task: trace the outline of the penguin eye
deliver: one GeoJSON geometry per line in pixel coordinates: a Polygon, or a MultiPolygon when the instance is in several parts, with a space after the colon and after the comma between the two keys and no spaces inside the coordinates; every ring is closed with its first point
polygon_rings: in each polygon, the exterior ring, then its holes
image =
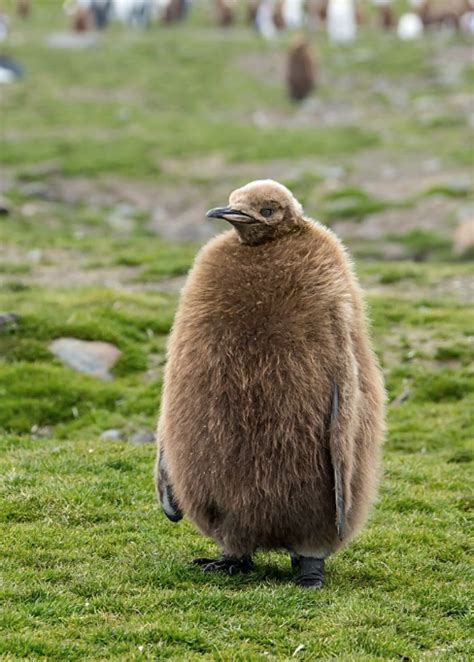
{"type": "Polygon", "coordinates": [[[260,211],[261,216],[265,217],[269,217],[273,214],[273,210],[270,208],[262,208],[260,211]]]}

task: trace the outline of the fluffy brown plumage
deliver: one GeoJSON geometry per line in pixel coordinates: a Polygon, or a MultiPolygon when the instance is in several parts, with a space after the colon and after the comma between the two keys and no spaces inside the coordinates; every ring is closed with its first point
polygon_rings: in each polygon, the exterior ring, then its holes
{"type": "Polygon", "coordinates": [[[81,33],[87,31],[91,26],[91,14],[89,10],[85,8],[78,7],[75,11],[72,17],[72,27],[73,31],[81,33]]]}
{"type": "Polygon", "coordinates": [[[396,21],[395,15],[393,9],[390,5],[382,5],[377,8],[377,22],[379,27],[386,30],[390,30],[395,27],[396,21]]]}
{"type": "Polygon", "coordinates": [[[380,371],[370,345],[361,291],[344,248],[329,229],[305,217],[298,202],[284,186],[270,180],[254,182],[232,193],[228,208],[208,211],[209,216],[225,218],[234,228],[210,241],[199,254],[183,290],[170,339],[158,435],[161,459],[157,466],[158,491],[166,514],[176,521],[183,511],[202,531],[220,545],[224,554],[219,561],[201,560],[208,570],[223,569],[231,572],[248,569],[251,555],[257,548],[290,550],[301,585],[321,586],[322,578],[313,567],[355,535],[365,523],[376,492],[379,469],[379,448],[383,432],[384,393],[380,371]]]}
{"type": "Polygon", "coordinates": [[[234,23],[235,19],[235,15],[234,8],[232,4],[229,0],[215,0],[215,12],[217,24],[222,27],[229,27],[234,23]]]}
{"type": "Polygon", "coordinates": [[[29,17],[31,13],[31,0],[17,0],[16,7],[17,15],[24,19],[25,19],[29,17]]]}
{"type": "Polygon", "coordinates": [[[310,46],[304,38],[298,38],[289,49],[287,60],[287,75],[286,75],[289,94],[292,99],[296,101],[300,101],[307,97],[315,87],[316,81],[316,67],[310,46]]]}
{"type": "Polygon", "coordinates": [[[250,26],[255,27],[256,20],[258,11],[260,4],[260,0],[250,0],[247,4],[247,22],[250,26]]]}
{"type": "Polygon", "coordinates": [[[176,23],[184,18],[184,5],[182,0],[169,0],[167,5],[165,7],[163,14],[162,19],[164,23],[169,24],[176,23]]]}
{"type": "Polygon", "coordinates": [[[276,0],[273,10],[272,15],[274,24],[277,30],[281,31],[286,28],[285,20],[283,10],[283,0],[276,0]]]}
{"type": "Polygon", "coordinates": [[[468,10],[470,6],[468,0],[425,0],[418,9],[418,13],[425,27],[450,26],[456,29],[460,29],[461,16],[468,10]]]}

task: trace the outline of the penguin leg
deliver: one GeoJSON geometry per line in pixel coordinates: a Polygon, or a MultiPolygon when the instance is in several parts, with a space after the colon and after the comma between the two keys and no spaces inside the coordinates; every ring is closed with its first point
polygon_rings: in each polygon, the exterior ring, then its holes
{"type": "Polygon", "coordinates": [[[324,575],[325,559],[323,558],[302,556],[292,553],[291,554],[291,558],[292,568],[297,571],[297,573],[294,581],[298,586],[306,588],[317,589],[322,588],[324,581],[324,575]]]}
{"type": "Polygon", "coordinates": [[[218,559],[204,558],[197,558],[193,560],[193,564],[201,566],[205,572],[215,572],[219,571],[224,572],[231,576],[240,573],[246,573],[253,569],[254,565],[250,555],[236,556],[223,553],[218,559]]]}

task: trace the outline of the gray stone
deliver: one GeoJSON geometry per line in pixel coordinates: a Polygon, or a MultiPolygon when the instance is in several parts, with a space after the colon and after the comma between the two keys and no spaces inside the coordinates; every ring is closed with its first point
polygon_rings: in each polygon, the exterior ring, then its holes
{"type": "Polygon", "coordinates": [[[41,249],[31,249],[26,255],[27,259],[31,262],[37,264],[41,262],[43,255],[41,249]]]}
{"type": "Polygon", "coordinates": [[[136,444],[140,444],[155,443],[155,432],[148,430],[140,430],[133,434],[129,439],[129,443],[136,444]]]}
{"type": "Polygon", "coordinates": [[[10,201],[6,198],[2,196],[0,196],[0,215],[9,215],[12,209],[12,205],[10,201]]]}
{"type": "Polygon", "coordinates": [[[0,312],[0,328],[6,327],[6,326],[15,324],[19,321],[20,317],[15,313],[11,312],[0,312]]]}
{"type": "Polygon", "coordinates": [[[89,48],[98,45],[99,41],[99,38],[97,34],[92,32],[79,33],[69,32],[58,32],[48,35],[46,41],[47,45],[52,48],[63,49],[80,49],[89,48]]]}
{"type": "Polygon", "coordinates": [[[52,436],[52,428],[49,426],[41,426],[35,425],[31,428],[31,432],[34,436],[42,438],[48,438],[52,436]]]}
{"type": "Polygon", "coordinates": [[[109,371],[120,357],[122,353],[119,349],[110,343],[99,341],[85,341],[74,338],[60,338],[53,341],[49,346],[49,350],[56,356],[66,365],[78,371],[105,380],[109,380],[113,378],[109,371]]]}
{"type": "Polygon", "coordinates": [[[122,430],[118,429],[108,429],[101,433],[100,438],[100,439],[107,440],[120,440],[123,438],[124,434],[122,430]]]}
{"type": "Polygon", "coordinates": [[[25,196],[39,198],[43,200],[51,200],[51,193],[48,184],[38,181],[32,181],[19,184],[19,189],[25,196]]]}

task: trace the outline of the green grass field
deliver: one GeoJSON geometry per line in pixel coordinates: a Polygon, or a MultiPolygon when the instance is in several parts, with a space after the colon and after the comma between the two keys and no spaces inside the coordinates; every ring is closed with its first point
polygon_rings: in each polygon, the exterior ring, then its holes
{"type": "Polygon", "coordinates": [[[16,312],[18,320],[0,327],[0,659],[241,660],[468,660],[473,659],[471,535],[474,381],[473,249],[455,250],[456,226],[473,215],[472,143],[469,139],[469,101],[474,76],[470,45],[461,37],[433,35],[410,45],[365,26],[352,49],[332,48],[321,33],[312,36],[320,67],[320,85],[313,99],[299,109],[286,100],[283,79],[286,36],[269,45],[241,25],[225,33],[214,27],[201,2],[186,24],[171,28],[157,25],[144,33],[113,26],[92,49],[57,50],[46,45],[47,34],[67,27],[58,0],[43,0],[29,22],[12,21],[11,37],[1,49],[24,64],[25,79],[0,89],[2,188],[12,210],[0,218],[0,311],[16,312]],[[244,577],[207,576],[189,564],[193,556],[213,554],[214,548],[185,521],[173,526],[156,506],[152,476],[154,445],[127,443],[134,431],[154,429],[158,413],[165,349],[180,286],[200,243],[222,226],[206,226],[205,209],[225,202],[229,192],[250,179],[273,176],[291,187],[310,213],[331,225],[352,251],[367,294],[375,344],[383,366],[389,399],[381,497],[362,536],[327,563],[327,585],[318,593],[292,587],[289,559],[280,553],[256,555],[257,571],[244,577]],[[47,348],[53,339],[63,336],[112,342],[122,351],[111,381],[101,381],[66,368],[47,348]],[[124,431],[124,441],[107,441],[99,435],[110,427],[124,431]]]}

